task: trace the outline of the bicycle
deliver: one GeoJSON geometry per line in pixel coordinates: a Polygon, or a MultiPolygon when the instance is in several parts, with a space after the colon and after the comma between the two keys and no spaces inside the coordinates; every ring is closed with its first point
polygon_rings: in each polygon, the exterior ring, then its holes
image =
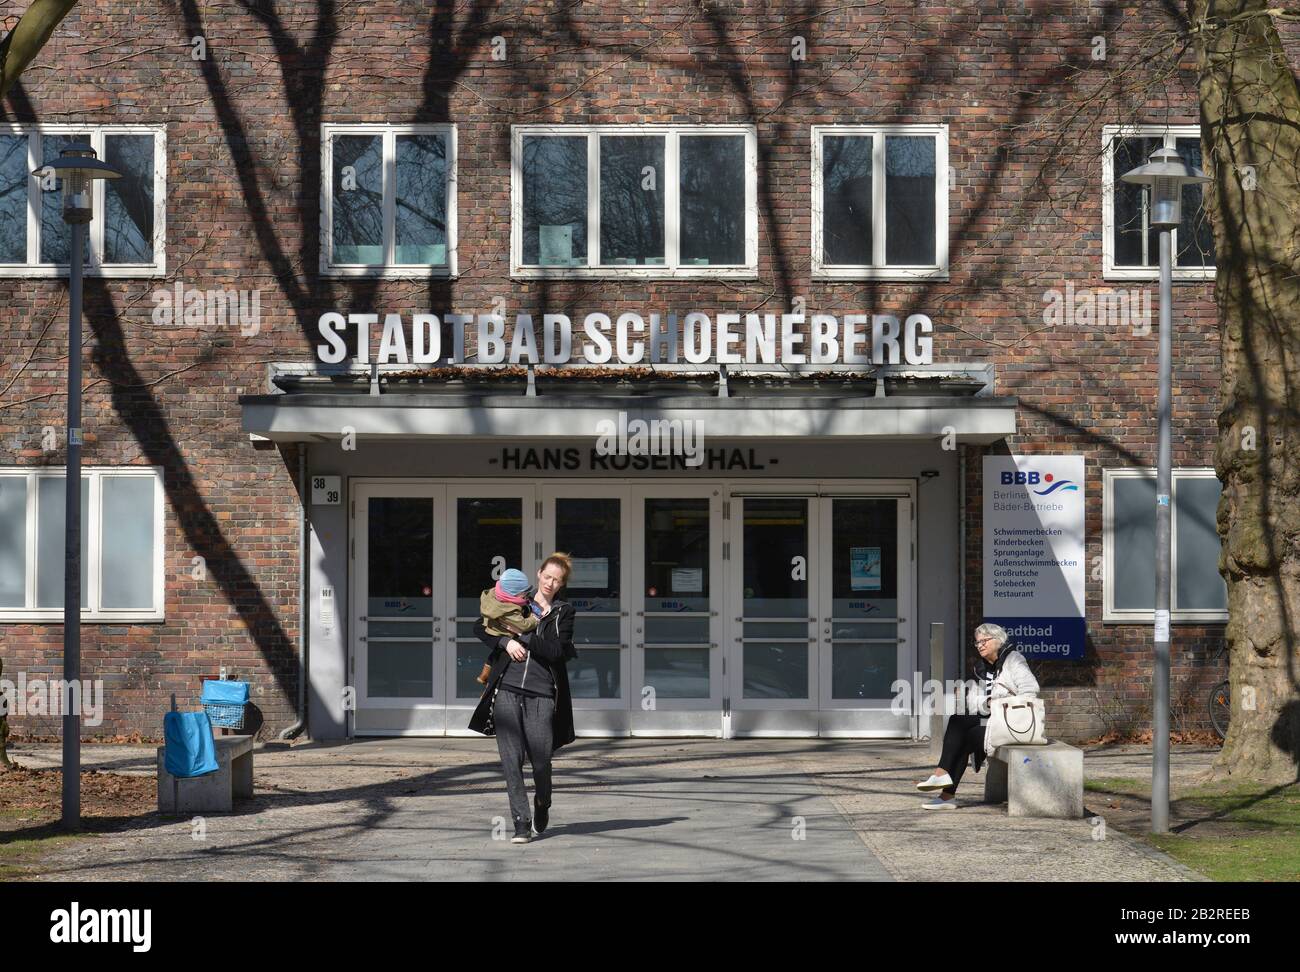
{"type": "MultiPolygon", "coordinates": [[[[1231,714],[1231,681],[1226,679],[1211,688],[1208,701],[1210,722],[1215,732],[1221,741],[1225,739],[1229,726],[1231,714]]],[[[1226,639],[1216,654],[1215,659],[1220,658],[1227,649],[1226,639]]]]}

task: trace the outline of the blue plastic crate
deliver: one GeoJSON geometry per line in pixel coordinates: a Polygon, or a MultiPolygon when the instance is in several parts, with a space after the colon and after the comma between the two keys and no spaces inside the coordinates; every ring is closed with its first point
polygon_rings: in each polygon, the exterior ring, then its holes
{"type": "Polygon", "coordinates": [[[217,727],[228,728],[243,728],[246,706],[237,704],[209,703],[202,703],[202,708],[207,714],[212,725],[217,727]]]}
{"type": "Polygon", "coordinates": [[[200,703],[213,726],[238,729],[243,727],[246,709],[249,699],[249,686],[247,682],[232,680],[206,680],[203,684],[200,703]]]}

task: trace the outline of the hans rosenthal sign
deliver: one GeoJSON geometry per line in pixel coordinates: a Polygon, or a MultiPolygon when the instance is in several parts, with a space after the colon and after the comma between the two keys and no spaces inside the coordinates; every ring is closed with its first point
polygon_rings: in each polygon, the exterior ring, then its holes
{"type": "Polygon", "coordinates": [[[504,314],[414,313],[408,317],[398,314],[328,312],[318,319],[322,342],[316,349],[321,362],[334,365],[351,357],[356,363],[430,365],[446,361],[441,337],[444,325],[451,333],[450,363],[464,363],[467,333],[476,338],[473,359],[480,364],[563,364],[578,361],[599,365],[636,365],[715,362],[719,364],[931,364],[933,355],[932,321],[927,315],[849,314],[839,317],[827,314],[717,313],[692,312],[685,314],[589,313],[577,323],[565,314],[542,313],[539,330],[532,315],[515,314],[509,336],[504,314]],[[575,329],[581,333],[580,353],[574,354],[575,329]],[[343,335],[354,328],[357,338],[351,343],[343,335]]]}

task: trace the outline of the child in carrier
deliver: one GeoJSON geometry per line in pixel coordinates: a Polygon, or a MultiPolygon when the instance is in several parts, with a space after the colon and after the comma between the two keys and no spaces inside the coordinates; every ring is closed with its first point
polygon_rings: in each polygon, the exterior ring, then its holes
{"type": "MultiPolygon", "coordinates": [[[[530,586],[526,575],[518,569],[510,568],[505,571],[495,586],[482,592],[480,600],[480,611],[484,628],[488,633],[498,636],[516,637],[529,634],[537,627],[539,620],[531,611],[528,595],[530,586]]],[[[476,680],[486,685],[492,668],[503,649],[499,647],[491,652],[476,680]]]]}

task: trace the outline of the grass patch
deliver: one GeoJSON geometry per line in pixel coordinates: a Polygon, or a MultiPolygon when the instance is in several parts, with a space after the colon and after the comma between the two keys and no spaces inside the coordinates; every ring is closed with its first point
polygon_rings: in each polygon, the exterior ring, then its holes
{"type": "Polygon", "coordinates": [[[1151,782],[1129,778],[1105,778],[1103,779],[1086,779],[1084,785],[1085,791],[1104,793],[1122,793],[1136,795],[1149,791],[1151,782]]]}
{"type": "Polygon", "coordinates": [[[1300,783],[1280,786],[1245,785],[1238,783],[1188,785],[1172,789],[1170,811],[1171,833],[1158,835],[1150,833],[1150,780],[1117,778],[1088,780],[1084,787],[1100,801],[1096,809],[1111,824],[1142,838],[1185,865],[1216,881],[1300,881],[1300,783]]]}
{"type": "Polygon", "coordinates": [[[1207,824],[1219,831],[1210,836],[1196,833],[1203,825],[1194,823],[1167,835],[1152,835],[1153,843],[1215,880],[1230,881],[1300,881],[1300,784],[1264,788],[1234,784],[1229,786],[1196,786],[1178,796],[1209,813],[1207,824]]]}
{"type": "Polygon", "coordinates": [[[1294,831],[1289,833],[1245,835],[1238,837],[1201,837],[1181,834],[1147,835],[1152,844],[1183,864],[1216,881],[1280,881],[1293,882],[1300,878],[1300,844],[1294,831]]]}
{"type": "Polygon", "coordinates": [[[119,829],[154,813],[157,786],[152,776],[133,776],[89,770],[82,772],[80,785],[82,832],[70,833],[61,827],[62,774],[58,769],[30,769],[19,767],[0,774],[0,880],[11,881],[39,875],[48,856],[86,832],[104,832],[119,829]]]}
{"type": "Polygon", "coordinates": [[[23,879],[37,872],[39,862],[47,852],[62,847],[82,835],[63,831],[55,825],[36,820],[30,812],[0,809],[0,881],[13,881],[23,879]]]}

